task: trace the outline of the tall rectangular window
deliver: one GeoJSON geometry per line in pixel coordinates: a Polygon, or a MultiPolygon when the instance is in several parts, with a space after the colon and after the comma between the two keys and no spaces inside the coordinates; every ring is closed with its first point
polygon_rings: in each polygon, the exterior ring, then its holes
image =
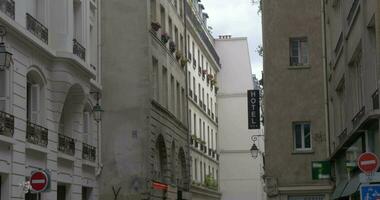
{"type": "Polygon", "coordinates": [[[307,65],[308,63],[308,42],[307,37],[303,37],[299,38],[291,38],[290,41],[290,65],[293,66],[298,66],[307,65]]]}
{"type": "Polygon", "coordinates": [[[178,81],[176,84],[176,94],[177,92],[176,99],[176,111],[178,119],[181,119],[181,98],[180,85],[178,81]]]}
{"type": "Polygon", "coordinates": [[[207,144],[208,148],[211,148],[210,132],[210,129],[208,125],[207,128],[207,144]]]}
{"type": "Polygon", "coordinates": [[[196,131],[197,133],[196,128],[197,124],[196,121],[197,123],[196,118],[196,114],[195,112],[193,117],[195,118],[193,118],[194,124],[193,123],[194,127],[193,131],[194,129],[194,135],[196,135],[196,131]]]}
{"type": "Polygon", "coordinates": [[[363,89],[363,79],[364,79],[362,71],[362,67],[361,52],[354,57],[352,62],[350,65],[350,75],[352,82],[352,90],[353,111],[353,115],[355,115],[360,111],[364,104],[363,101],[364,103],[363,96],[364,98],[363,89]]]}
{"type": "Polygon", "coordinates": [[[192,118],[192,113],[190,108],[188,111],[189,118],[188,116],[189,123],[188,128],[189,126],[189,132],[192,133],[192,123],[193,125],[192,118]]]}
{"type": "Polygon", "coordinates": [[[163,66],[162,69],[162,88],[163,86],[162,93],[162,100],[165,107],[168,108],[168,103],[169,105],[168,100],[168,75],[167,70],[165,66],[163,66]]]}
{"type": "Polygon", "coordinates": [[[181,91],[181,106],[182,120],[185,124],[186,120],[186,116],[187,116],[185,112],[186,112],[186,101],[185,103],[186,99],[185,90],[182,86],[181,91]]]}
{"type": "Polygon", "coordinates": [[[159,82],[158,65],[158,61],[157,59],[153,57],[152,60],[153,72],[152,76],[153,92],[153,96],[154,100],[159,101],[159,82]]]}
{"type": "Polygon", "coordinates": [[[205,122],[203,122],[203,124],[202,129],[203,127],[202,133],[202,137],[203,141],[207,140],[205,138],[205,122]]]}
{"type": "Polygon", "coordinates": [[[203,168],[202,161],[200,161],[200,181],[203,182],[203,168]]]}
{"type": "Polygon", "coordinates": [[[311,130],[311,126],[309,122],[298,122],[293,124],[294,144],[294,146],[296,151],[309,151],[312,149],[311,130]]]}
{"type": "Polygon", "coordinates": [[[194,174],[195,176],[195,180],[198,180],[198,161],[196,158],[194,162],[195,164],[193,165],[195,165],[194,169],[195,167],[194,171],[195,170],[194,174]]]}
{"type": "Polygon", "coordinates": [[[171,88],[170,94],[171,92],[170,97],[171,95],[170,99],[171,109],[174,114],[175,112],[175,88],[174,77],[172,74],[171,76],[170,86],[171,88]]]}
{"type": "Polygon", "coordinates": [[[6,70],[2,71],[0,71],[0,111],[8,111],[6,110],[7,96],[7,86],[8,84],[6,70]]]}
{"type": "Polygon", "coordinates": [[[83,8],[82,3],[83,2],[74,0],[73,2],[74,18],[74,39],[76,39],[79,43],[83,44],[83,8]]]}
{"type": "Polygon", "coordinates": [[[171,38],[173,38],[173,29],[172,20],[169,16],[168,18],[169,24],[169,33],[168,33],[171,38]]]}
{"type": "Polygon", "coordinates": [[[162,32],[166,32],[166,20],[165,9],[161,4],[160,9],[160,14],[161,24],[161,28],[162,32]]]}
{"type": "Polygon", "coordinates": [[[200,117],[199,119],[199,138],[203,139],[202,138],[202,121],[200,117]]]}

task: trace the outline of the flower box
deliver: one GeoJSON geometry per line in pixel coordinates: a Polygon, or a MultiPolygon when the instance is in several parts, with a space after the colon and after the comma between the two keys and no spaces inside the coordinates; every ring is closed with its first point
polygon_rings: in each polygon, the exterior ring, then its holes
{"type": "Polygon", "coordinates": [[[161,41],[165,44],[169,41],[170,37],[167,33],[162,33],[161,36],[161,41]]]}
{"type": "Polygon", "coordinates": [[[176,49],[176,46],[174,42],[172,41],[170,41],[169,44],[169,49],[171,53],[174,53],[176,49]]]}
{"type": "Polygon", "coordinates": [[[161,25],[159,23],[155,22],[151,22],[151,26],[152,30],[157,32],[161,27],[161,25]]]}

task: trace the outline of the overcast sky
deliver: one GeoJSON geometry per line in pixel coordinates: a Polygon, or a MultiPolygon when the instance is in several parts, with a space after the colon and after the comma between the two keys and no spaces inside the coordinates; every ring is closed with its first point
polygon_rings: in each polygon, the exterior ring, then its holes
{"type": "Polygon", "coordinates": [[[220,35],[231,35],[234,37],[247,37],[249,42],[249,47],[251,59],[252,73],[256,74],[257,77],[261,78],[262,64],[262,58],[256,53],[257,46],[262,44],[261,16],[258,12],[258,5],[256,4],[252,5],[251,0],[203,0],[201,1],[205,6],[205,12],[209,14],[209,18],[208,25],[212,27],[213,29],[212,33],[214,37],[218,37],[220,35]]]}

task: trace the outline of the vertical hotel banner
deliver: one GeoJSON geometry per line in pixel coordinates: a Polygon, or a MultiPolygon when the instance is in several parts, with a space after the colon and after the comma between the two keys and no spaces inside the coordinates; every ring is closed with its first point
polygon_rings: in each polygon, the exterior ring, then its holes
{"type": "Polygon", "coordinates": [[[258,90],[249,90],[247,91],[248,101],[248,129],[260,129],[260,91],[258,90]]]}

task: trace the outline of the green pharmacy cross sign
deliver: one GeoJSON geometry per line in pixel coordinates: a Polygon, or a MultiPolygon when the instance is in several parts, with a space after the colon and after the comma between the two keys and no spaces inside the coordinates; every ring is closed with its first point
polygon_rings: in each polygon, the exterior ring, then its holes
{"type": "Polygon", "coordinates": [[[317,180],[330,179],[331,167],[331,165],[330,161],[313,161],[312,164],[312,178],[313,180],[317,180]]]}

